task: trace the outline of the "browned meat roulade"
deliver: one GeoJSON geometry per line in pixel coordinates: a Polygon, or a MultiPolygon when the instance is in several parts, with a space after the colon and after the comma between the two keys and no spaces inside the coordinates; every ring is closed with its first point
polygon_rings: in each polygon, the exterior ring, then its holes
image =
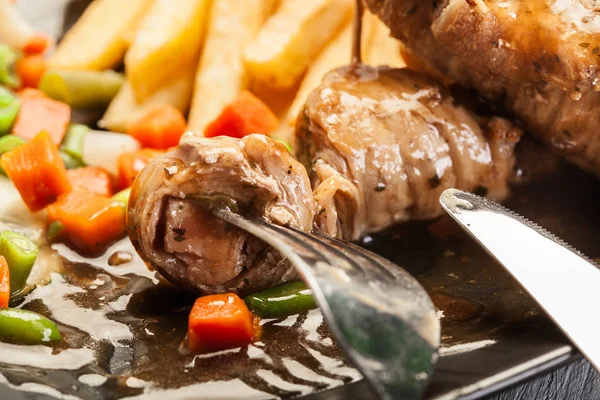
{"type": "Polygon", "coordinates": [[[432,218],[441,214],[438,197],[445,188],[456,187],[501,199],[508,194],[507,182],[514,163],[514,148],[520,137],[520,130],[507,121],[499,118],[481,119],[454,103],[453,98],[430,78],[412,71],[354,66],[332,72],[310,96],[298,122],[298,145],[300,158],[310,168],[314,194],[305,167],[293,158],[280,143],[261,135],[251,135],[241,139],[222,137],[209,139],[188,132],[176,150],[168,153],[144,169],[134,184],[129,213],[129,234],[138,251],[147,262],[175,284],[192,291],[207,293],[229,291],[247,293],[297,277],[294,269],[271,248],[256,238],[215,218],[203,209],[202,202],[219,197],[235,202],[241,213],[262,216],[275,224],[295,226],[308,232],[314,223],[326,234],[352,240],[404,220],[432,218]]]}
{"type": "Polygon", "coordinates": [[[582,0],[555,1],[551,0],[451,0],[426,2],[419,0],[366,0],[369,8],[389,26],[394,36],[402,41],[412,52],[431,67],[463,85],[475,88],[488,99],[501,102],[524,122],[527,129],[556,153],[586,170],[600,176],[600,95],[600,10],[596,1],[582,0]]]}
{"type": "Polygon", "coordinates": [[[497,200],[503,199],[508,193],[508,180],[514,164],[514,148],[521,136],[521,130],[502,118],[480,118],[454,102],[448,92],[431,78],[411,70],[352,66],[331,72],[324,78],[324,83],[311,94],[298,120],[297,134],[299,157],[310,172],[317,209],[316,223],[325,232],[346,239],[355,240],[368,233],[375,232],[401,221],[432,218],[441,214],[438,197],[444,189],[453,187],[482,194],[497,200]]]}
{"type": "Polygon", "coordinates": [[[227,137],[209,139],[187,133],[177,148],[156,160],[141,172],[134,185],[130,199],[128,218],[129,235],[137,250],[147,263],[175,284],[193,292],[208,293],[231,291],[245,294],[298,277],[294,268],[280,257],[278,253],[256,238],[214,217],[204,210],[202,202],[219,196],[234,200],[242,213],[259,215],[277,224],[293,226],[305,230],[311,230],[314,213],[314,204],[309,181],[304,167],[291,156],[283,145],[262,135],[251,135],[239,140],[227,137]]]}

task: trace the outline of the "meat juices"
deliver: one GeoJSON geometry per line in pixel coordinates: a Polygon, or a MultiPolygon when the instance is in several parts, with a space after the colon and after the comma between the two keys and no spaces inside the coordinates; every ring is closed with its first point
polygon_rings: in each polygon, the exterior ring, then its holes
{"type": "Polygon", "coordinates": [[[395,223],[412,219],[427,219],[440,215],[439,195],[447,188],[453,187],[482,194],[497,200],[503,199],[508,193],[508,179],[514,165],[514,148],[521,136],[521,130],[502,118],[482,119],[457,104],[446,90],[429,77],[413,71],[353,65],[331,72],[324,79],[324,83],[312,93],[299,117],[296,132],[299,158],[307,168],[311,177],[317,209],[316,225],[328,234],[350,240],[355,240],[368,233],[379,231],[395,223]]]}
{"type": "Polygon", "coordinates": [[[309,181],[304,167],[291,156],[283,145],[262,135],[251,135],[239,140],[227,137],[209,138],[187,133],[177,148],[156,160],[141,172],[133,187],[128,210],[128,227],[129,235],[138,252],[147,263],[176,285],[195,293],[215,293],[231,291],[243,294],[255,292],[278,283],[297,278],[296,270],[281,258],[279,253],[251,235],[218,219],[203,209],[199,200],[205,201],[218,196],[234,199],[242,213],[260,215],[273,223],[292,226],[307,231],[311,229],[315,208],[309,181]]]}
{"type": "Polygon", "coordinates": [[[449,0],[433,2],[414,0],[365,0],[370,10],[376,14],[391,28],[393,36],[400,39],[417,56],[437,71],[466,86],[473,87],[489,99],[501,102],[525,123],[525,127],[553,151],[586,170],[600,176],[600,97],[600,12],[595,1],[585,0],[509,0],[449,0]]]}

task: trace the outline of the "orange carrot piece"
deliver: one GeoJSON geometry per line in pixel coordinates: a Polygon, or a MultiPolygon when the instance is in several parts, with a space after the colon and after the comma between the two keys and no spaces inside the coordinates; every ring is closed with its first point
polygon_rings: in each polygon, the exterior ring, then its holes
{"type": "Polygon", "coordinates": [[[10,291],[10,274],[8,264],[6,260],[3,256],[0,256],[0,308],[7,308],[9,303],[10,291]]]}
{"type": "Polygon", "coordinates": [[[159,150],[145,148],[143,149],[131,152],[126,152],[121,154],[118,159],[118,185],[121,190],[131,186],[140,171],[156,158],[165,153],[159,150]]]}
{"type": "Polygon", "coordinates": [[[52,41],[50,37],[42,33],[36,33],[25,45],[23,48],[23,52],[27,55],[39,54],[43,54],[51,45],[52,41]]]}
{"type": "Polygon", "coordinates": [[[0,165],[17,188],[24,202],[32,212],[38,211],[55,201],[61,195],[70,191],[71,187],[67,176],[66,169],[56,146],[47,132],[43,132],[35,136],[32,140],[5,153],[0,158],[0,165]]]}
{"type": "Polygon", "coordinates": [[[67,129],[71,116],[71,108],[66,104],[46,97],[42,92],[35,89],[25,89],[19,93],[20,103],[20,108],[19,113],[12,129],[13,134],[25,140],[30,140],[41,132],[44,131],[48,132],[54,144],[59,145],[62,141],[67,129]]]}
{"type": "Polygon", "coordinates": [[[15,66],[16,73],[21,79],[22,84],[24,87],[37,88],[39,83],[47,68],[47,63],[43,56],[38,54],[31,54],[33,55],[28,55],[18,60],[15,66]]]}
{"type": "Polygon", "coordinates": [[[194,353],[219,350],[247,345],[254,340],[253,316],[242,299],[232,293],[205,296],[197,299],[190,313],[188,323],[188,342],[190,349],[194,353]]]}
{"type": "Polygon", "coordinates": [[[109,198],[95,194],[89,191],[75,190],[62,196],[54,203],[47,207],[48,222],[60,221],[64,226],[62,234],[76,249],[89,254],[95,254],[106,249],[108,245],[125,235],[125,212],[123,207],[109,198]]]}
{"type": "Polygon", "coordinates": [[[113,184],[111,175],[103,169],[96,167],[84,167],[73,169],[67,171],[67,175],[73,189],[74,190],[86,190],[101,196],[110,197],[113,193],[113,184]]]}
{"type": "Polygon", "coordinates": [[[268,135],[278,126],[279,122],[275,114],[258,98],[248,91],[244,91],[239,95],[237,99],[223,109],[222,113],[207,127],[204,133],[206,137],[213,137],[222,135],[240,138],[252,133],[261,133],[268,135]]]}
{"type": "Polygon", "coordinates": [[[176,108],[170,105],[165,105],[156,107],[128,126],[127,132],[141,143],[143,147],[159,149],[166,149],[177,145],[186,128],[186,120],[182,113],[176,108]]]}

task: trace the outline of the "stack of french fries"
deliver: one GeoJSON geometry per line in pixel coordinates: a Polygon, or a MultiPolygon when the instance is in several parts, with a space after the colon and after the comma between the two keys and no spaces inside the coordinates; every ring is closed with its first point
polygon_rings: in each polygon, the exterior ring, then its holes
{"type": "MultiPolygon", "coordinates": [[[[352,21],[355,0],[95,0],[59,45],[49,62],[52,69],[104,70],[117,67],[124,62],[126,81],[100,121],[101,126],[116,132],[126,132],[129,124],[157,106],[172,105],[188,116],[188,129],[201,133],[243,90],[251,90],[281,116],[281,126],[272,135],[288,143],[292,142],[295,120],[309,93],[317,87],[327,72],[351,61],[352,21]]],[[[389,30],[375,17],[367,13],[364,20],[363,57],[366,64],[404,66],[397,42],[389,37],[389,30]]]]}

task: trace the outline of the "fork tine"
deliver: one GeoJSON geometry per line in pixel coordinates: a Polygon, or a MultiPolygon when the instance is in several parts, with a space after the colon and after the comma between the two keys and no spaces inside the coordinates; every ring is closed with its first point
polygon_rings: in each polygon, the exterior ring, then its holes
{"type": "Polygon", "coordinates": [[[381,258],[377,258],[375,254],[363,248],[352,243],[335,239],[323,234],[322,232],[315,232],[316,235],[322,240],[344,253],[350,257],[359,257],[369,265],[380,271],[389,278],[398,279],[398,277],[394,272],[399,269],[397,267],[391,268],[387,262],[383,263],[381,258]]]}
{"type": "Polygon", "coordinates": [[[324,317],[339,344],[372,386],[383,399],[415,399],[421,396],[431,373],[436,351],[439,344],[439,322],[430,299],[416,280],[392,263],[359,247],[320,235],[310,234],[296,229],[278,226],[259,219],[251,220],[234,213],[227,208],[210,209],[214,215],[243,229],[273,246],[291,261],[311,288],[324,317]]]}

